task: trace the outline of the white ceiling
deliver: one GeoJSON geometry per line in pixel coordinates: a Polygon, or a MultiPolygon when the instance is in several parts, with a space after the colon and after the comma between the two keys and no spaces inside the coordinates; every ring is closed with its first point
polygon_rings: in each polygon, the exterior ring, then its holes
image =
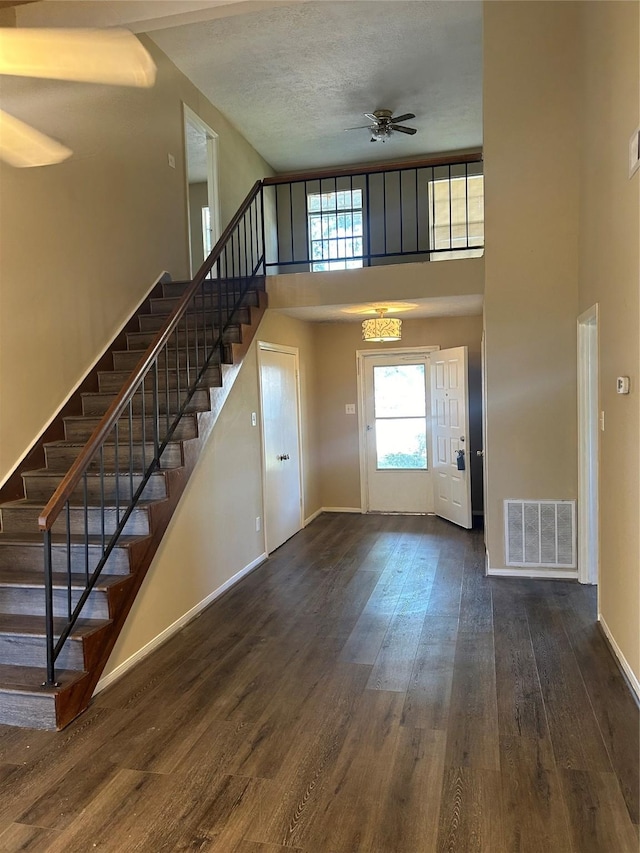
{"type": "Polygon", "coordinates": [[[313,0],[152,31],[151,38],[225,115],[277,171],[283,172],[478,148],[482,145],[482,4],[478,0],[447,2],[436,0],[313,0]],[[415,113],[417,118],[406,123],[419,129],[415,136],[397,134],[385,143],[370,143],[367,130],[344,132],[345,128],[367,123],[362,114],[380,108],[415,113]]]}
{"type": "Polygon", "coordinates": [[[477,316],[482,314],[483,306],[483,296],[479,295],[471,295],[412,299],[410,303],[383,302],[366,304],[360,303],[355,304],[327,305],[274,309],[281,313],[302,320],[314,322],[360,322],[368,316],[377,316],[376,308],[386,307],[390,316],[397,316],[404,320],[424,319],[438,317],[477,316]]]}

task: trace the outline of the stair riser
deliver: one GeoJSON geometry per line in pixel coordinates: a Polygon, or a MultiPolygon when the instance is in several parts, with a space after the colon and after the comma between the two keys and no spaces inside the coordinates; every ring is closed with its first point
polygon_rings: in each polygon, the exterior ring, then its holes
{"type": "MultiPolygon", "coordinates": [[[[51,445],[45,447],[45,456],[48,469],[66,472],[80,452],[82,446],[66,447],[51,445]]],[[[168,468],[179,467],[182,463],[181,443],[172,441],[166,448],[162,456],[162,465],[168,468]]],[[[145,459],[143,460],[142,444],[134,445],[132,457],[134,470],[142,471],[143,461],[147,463],[153,458],[153,444],[147,444],[145,451],[145,459]]],[[[107,472],[115,470],[116,455],[114,445],[106,444],[104,448],[104,467],[107,472]]],[[[128,467],[130,458],[129,447],[120,445],[118,451],[118,458],[119,468],[128,467]]],[[[101,468],[98,460],[97,460],[90,465],[89,471],[97,471],[101,468]]]]}
{"type": "MultiPolygon", "coordinates": [[[[24,615],[45,615],[45,597],[44,588],[20,588],[0,587],[0,613],[8,613],[24,615]]],[[[102,619],[109,619],[109,606],[107,593],[102,590],[94,590],[85,604],[82,613],[83,618],[102,619]]],[[[54,588],[53,594],[54,616],[67,617],[68,613],[68,606],[67,591],[54,588]]],[[[72,608],[76,605],[80,596],[80,590],[72,590],[72,608]]]]}
{"type": "MultiPolygon", "coordinates": [[[[118,477],[111,475],[106,475],[103,482],[104,498],[107,502],[115,502],[117,496],[121,505],[128,503],[132,495],[138,488],[142,480],[140,475],[134,475],[131,479],[127,473],[123,473],[118,477]]],[[[23,477],[26,498],[35,500],[40,499],[46,503],[52,495],[64,476],[61,472],[60,477],[42,476],[29,476],[23,477]]],[[[164,499],[167,495],[166,483],[162,474],[151,476],[144,489],[142,499],[149,500],[164,499]]],[[[89,501],[93,503],[102,499],[102,493],[99,479],[95,477],[87,477],[87,496],[89,501]]],[[[79,501],[84,500],[84,488],[81,483],[72,494],[72,501],[79,501]]]]}
{"type": "MultiPolygon", "coordinates": [[[[139,328],[141,332],[157,332],[163,327],[169,315],[167,315],[157,313],[153,314],[141,315],[139,318],[139,328]]],[[[233,318],[235,323],[250,324],[250,308],[246,306],[237,310],[233,318]]],[[[189,317],[198,315],[201,319],[203,313],[193,312],[188,312],[189,317]]],[[[207,305],[206,316],[210,318],[211,306],[207,305]]],[[[213,313],[216,326],[218,319],[217,313],[213,313]]],[[[224,312],[224,319],[227,319],[227,312],[224,312]]],[[[214,312],[217,311],[214,302],[214,312]]],[[[191,325],[191,319],[188,324],[191,325]]]]}
{"type": "Polygon", "coordinates": [[[0,724],[10,726],[20,726],[33,729],[56,730],[55,701],[53,694],[34,695],[6,690],[0,690],[0,724]]]}
{"type": "MultiPolygon", "coordinates": [[[[209,324],[204,329],[200,327],[197,332],[190,328],[187,336],[190,345],[194,352],[196,347],[204,348],[207,352],[211,349],[218,335],[218,329],[212,330],[209,324]]],[[[127,333],[127,349],[139,351],[147,349],[157,336],[153,330],[127,333]]],[[[240,342],[241,338],[240,328],[238,324],[234,324],[224,331],[223,340],[226,343],[240,342]]],[[[181,328],[177,337],[173,336],[170,340],[169,345],[170,352],[175,352],[176,346],[185,347],[185,330],[181,328]]]]}
{"type": "MultiPolygon", "coordinates": [[[[0,663],[22,666],[46,667],[46,643],[44,637],[23,636],[8,634],[0,632],[0,663]]],[[[63,669],[82,670],[84,666],[82,643],[77,640],[69,640],[64,646],[56,663],[57,668],[63,669]]]]}
{"type": "MultiPolygon", "coordinates": [[[[83,411],[84,416],[104,415],[114,400],[116,396],[102,396],[90,394],[82,397],[83,411]]],[[[178,404],[182,405],[186,396],[182,386],[179,399],[175,390],[167,395],[165,388],[159,389],[158,400],[161,413],[165,414],[168,410],[173,416],[179,408],[178,404]]],[[[197,389],[187,407],[188,412],[206,411],[210,408],[209,395],[207,389],[197,389]]],[[[133,415],[140,415],[143,407],[141,395],[137,394],[133,400],[133,415]]],[[[145,410],[147,414],[152,410],[153,402],[153,393],[146,393],[144,402],[145,410]]]]}
{"type": "MultiPolygon", "coordinates": [[[[173,312],[178,305],[182,297],[170,294],[161,298],[154,298],[150,300],[150,308],[152,314],[162,314],[166,316],[173,312]]],[[[196,297],[189,307],[188,313],[194,313],[200,310],[210,310],[212,303],[211,297],[208,295],[196,297]]],[[[222,294],[222,305],[225,309],[232,310],[239,297],[239,291],[231,292],[222,294]]],[[[242,305],[246,307],[257,307],[259,303],[259,298],[256,291],[250,291],[242,298],[242,305]]],[[[213,305],[217,306],[218,302],[217,296],[213,296],[213,305]]]]}
{"type": "MultiPolygon", "coordinates": [[[[206,279],[201,286],[206,293],[217,293],[221,288],[225,289],[227,288],[232,289],[235,293],[239,293],[247,284],[246,278],[232,279],[234,278],[226,279],[212,278],[214,279],[206,279]]],[[[172,282],[163,283],[162,288],[163,296],[171,298],[183,295],[191,285],[191,281],[172,282]]],[[[247,295],[256,295],[256,291],[264,289],[264,278],[256,278],[251,283],[252,290],[247,291],[247,295]]]]}
{"type": "MultiPolygon", "coordinates": [[[[176,350],[169,349],[168,360],[165,352],[161,353],[158,358],[159,376],[165,371],[165,365],[168,365],[169,370],[181,369],[186,371],[188,361],[190,371],[189,382],[194,382],[198,373],[205,363],[205,354],[201,349],[196,357],[196,352],[194,347],[188,355],[183,349],[176,356],[176,350]]],[[[116,371],[132,371],[137,367],[142,352],[133,350],[120,350],[113,353],[114,367],[116,371]]],[[[213,363],[219,363],[220,358],[216,355],[213,359],[213,363]]]]}
{"type": "MultiPolygon", "coordinates": [[[[100,421],[96,416],[82,419],[65,419],[65,435],[67,441],[88,441],[93,432],[100,421]]],[[[193,415],[187,415],[180,421],[173,434],[173,440],[183,440],[197,437],[197,425],[193,415]]],[[[129,440],[129,419],[125,417],[119,421],[118,438],[120,447],[125,447],[129,440]]],[[[132,425],[132,435],[134,443],[143,439],[143,427],[142,420],[134,418],[132,425]]],[[[144,435],[147,442],[153,441],[154,435],[154,421],[149,415],[145,418],[144,429],[144,435]]],[[[160,437],[162,437],[164,423],[160,422],[160,437]]],[[[113,445],[113,433],[110,441],[113,445]]]]}
{"type": "MultiPolygon", "coordinates": [[[[44,546],[17,545],[3,545],[0,549],[0,569],[6,569],[27,570],[44,568],[44,546]]],[[[121,547],[115,547],[109,556],[102,570],[103,574],[116,575],[126,575],[130,574],[129,552],[127,548],[121,547]]],[[[84,573],[86,568],[85,562],[86,554],[84,546],[79,544],[72,544],[71,549],[71,571],[75,573],[84,573]]],[[[54,572],[67,572],[67,548],[55,543],[52,548],[52,568],[54,572]]],[[[88,556],[88,571],[92,572],[101,556],[101,550],[94,546],[90,546],[88,556]]]]}
{"type": "MultiPolygon", "coordinates": [[[[24,508],[5,507],[0,510],[2,521],[3,531],[12,535],[22,533],[32,533],[38,530],[38,521],[39,511],[30,507],[24,508]]],[[[124,535],[149,535],[149,518],[146,509],[136,507],[128,519],[124,529],[124,535]]],[[[101,535],[102,525],[101,512],[99,508],[89,507],[87,513],[87,523],[89,535],[101,535]]],[[[84,510],[80,508],[72,508],[70,515],[70,534],[85,534],[84,510]]],[[[114,509],[109,508],[104,510],[104,523],[105,535],[109,536],[114,532],[117,525],[116,514],[114,509]]],[[[53,533],[66,534],[66,519],[64,511],[53,525],[53,533]]]]}
{"type": "MultiPolygon", "coordinates": [[[[118,393],[122,388],[129,377],[131,371],[122,370],[102,373],[98,376],[99,389],[101,393],[118,393]]],[[[187,388],[187,373],[185,368],[178,373],[174,367],[169,369],[168,377],[164,370],[159,371],[158,386],[161,392],[168,386],[170,390],[175,390],[178,386],[178,375],[180,390],[187,388]]],[[[207,370],[201,382],[202,388],[215,387],[220,387],[222,383],[220,365],[215,365],[207,370]]]]}

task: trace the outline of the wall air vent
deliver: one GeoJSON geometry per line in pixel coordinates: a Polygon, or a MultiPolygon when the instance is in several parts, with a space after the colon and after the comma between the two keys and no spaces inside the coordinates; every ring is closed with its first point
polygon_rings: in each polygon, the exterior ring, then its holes
{"type": "Polygon", "coordinates": [[[525,567],[533,566],[547,568],[576,568],[576,501],[549,501],[505,500],[504,504],[506,565],[525,567]]]}

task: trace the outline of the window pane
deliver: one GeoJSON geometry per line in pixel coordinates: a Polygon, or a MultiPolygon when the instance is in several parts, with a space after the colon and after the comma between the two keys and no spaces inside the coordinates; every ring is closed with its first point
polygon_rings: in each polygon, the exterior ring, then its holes
{"type": "Polygon", "coordinates": [[[426,442],[426,418],[411,418],[409,419],[376,420],[376,437],[377,467],[384,470],[395,469],[427,469],[426,442]]]}
{"type": "Polygon", "coordinates": [[[343,190],[338,192],[318,193],[308,193],[307,204],[309,227],[310,257],[313,271],[323,271],[329,269],[344,269],[362,267],[362,190],[343,190]],[[331,263],[318,263],[319,259],[323,261],[331,260],[331,263]]]}
{"type": "Polygon", "coordinates": [[[424,417],[426,413],[425,388],[425,365],[400,364],[402,365],[374,366],[374,397],[375,417],[424,417]]]}

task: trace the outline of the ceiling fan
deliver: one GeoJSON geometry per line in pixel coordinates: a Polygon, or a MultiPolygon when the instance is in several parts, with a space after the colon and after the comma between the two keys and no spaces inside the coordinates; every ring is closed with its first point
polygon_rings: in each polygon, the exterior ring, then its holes
{"type": "MultiPolygon", "coordinates": [[[[61,80],[141,87],[150,87],[155,83],[156,67],[148,52],[133,34],[126,30],[48,29],[25,29],[1,28],[0,33],[0,74],[61,80]]],[[[61,162],[73,153],[69,148],[0,109],[0,158],[15,167],[43,166],[61,162]]]]}
{"type": "Polygon", "coordinates": [[[405,126],[399,123],[407,120],[415,118],[415,114],[409,113],[394,117],[391,110],[378,109],[371,113],[364,113],[365,118],[369,119],[372,123],[368,125],[345,129],[352,130],[367,128],[370,130],[370,141],[375,142],[379,141],[386,142],[395,131],[410,135],[414,135],[418,129],[405,126]]]}

